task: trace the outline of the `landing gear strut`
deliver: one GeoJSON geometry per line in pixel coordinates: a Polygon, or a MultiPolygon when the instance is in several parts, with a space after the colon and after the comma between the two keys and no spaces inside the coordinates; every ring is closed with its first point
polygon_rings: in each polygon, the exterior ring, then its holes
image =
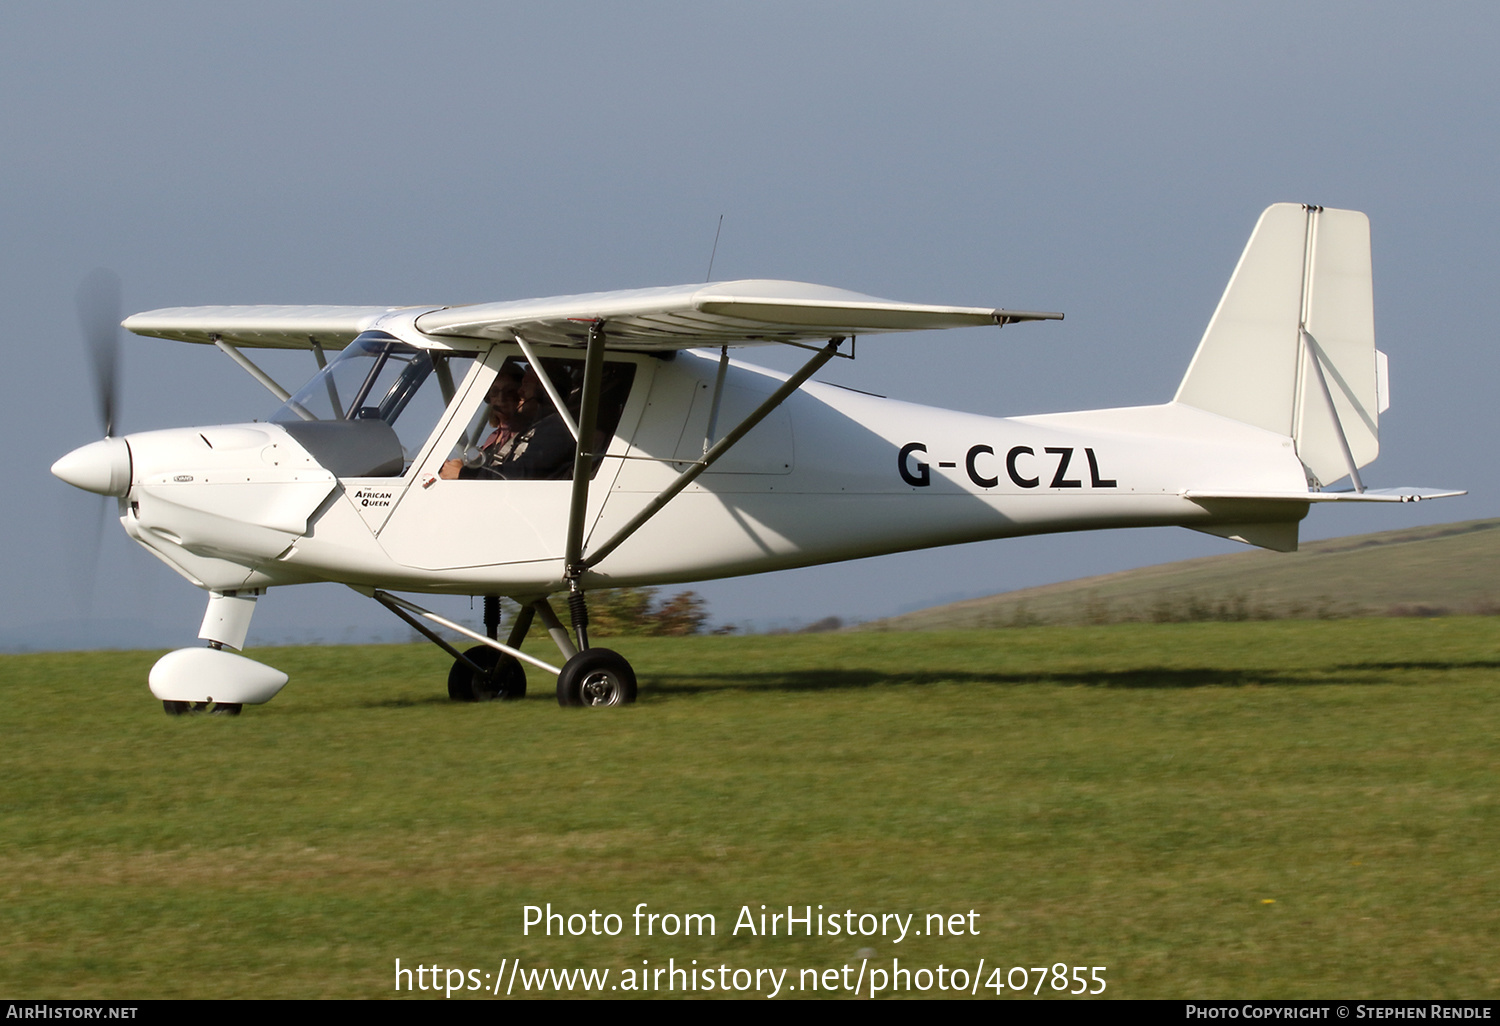
{"type": "Polygon", "coordinates": [[[632,704],[637,698],[637,683],[632,667],[621,655],[609,649],[589,647],[587,606],[585,593],[574,581],[570,588],[568,604],[575,635],[580,649],[570,656],[560,672],[557,681],[557,697],[559,705],[565,707],[590,706],[614,706],[632,704]]]}
{"type": "MultiPolygon", "coordinates": [[[[448,677],[448,692],[451,700],[465,702],[521,699],[526,694],[526,679],[524,669],[518,659],[493,647],[483,645],[470,648],[455,660],[448,677]]],[[[499,595],[484,595],[484,621],[486,637],[493,641],[497,640],[500,617],[499,595]]],[[[513,648],[518,646],[530,622],[529,610],[525,610],[513,629],[508,645],[513,648]]]]}
{"type": "Polygon", "coordinates": [[[287,681],[286,674],[240,655],[260,589],[237,591],[211,592],[199,636],[208,642],[207,648],[180,649],[166,654],[154,664],[147,680],[153,695],[162,701],[164,712],[170,716],[203,713],[224,716],[240,716],[244,705],[268,702],[287,681]]]}
{"type": "MultiPolygon", "coordinates": [[[[485,595],[485,636],[403,599],[376,589],[370,595],[427,638],[455,658],[448,676],[448,692],[451,700],[465,702],[520,699],[526,694],[526,678],[522,663],[526,662],[552,673],[559,672],[556,667],[521,651],[519,647],[535,615],[532,605],[523,605],[513,624],[506,644],[497,641],[499,621],[499,595],[485,595]],[[418,620],[418,616],[431,620],[451,630],[485,643],[461,652],[418,620]]],[[[544,611],[544,618],[551,615],[549,609],[544,611]]]]}
{"type": "Polygon", "coordinates": [[[487,646],[475,646],[464,652],[463,657],[455,660],[448,676],[448,695],[454,701],[467,702],[521,699],[526,694],[526,676],[523,668],[518,660],[487,646]]]}
{"type": "MultiPolygon", "coordinates": [[[[377,590],[371,596],[455,658],[448,678],[449,698],[464,702],[517,699],[524,696],[526,687],[523,661],[558,676],[557,694],[560,706],[613,706],[634,703],[638,684],[630,664],[616,652],[600,648],[578,649],[545,597],[519,599],[522,603],[505,644],[498,641],[498,598],[486,604],[487,637],[392,594],[377,590]],[[534,619],[540,619],[567,662],[559,668],[519,649],[534,619]],[[419,616],[484,643],[462,653],[418,620],[419,616]]],[[[586,616],[581,592],[575,592],[576,598],[570,597],[570,609],[587,640],[586,616]]]]}

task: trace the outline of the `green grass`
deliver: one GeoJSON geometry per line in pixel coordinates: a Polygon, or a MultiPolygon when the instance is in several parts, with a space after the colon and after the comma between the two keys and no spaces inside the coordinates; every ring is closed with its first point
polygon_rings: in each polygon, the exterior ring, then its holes
{"type": "Polygon", "coordinates": [[[390,997],[395,961],[493,971],[505,957],[533,966],[622,968],[695,958],[710,966],[815,968],[843,965],[864,945],[909,967],[1107,965],[1108,997],[1493,997],[1500,988],[1494,953],[1500,940],[1500,621],[1490,618],[1026,628],[996,632],[621,640],[644,681],[640,703],[625,710],[559,710],[538,671],[526,702],[463,707],[445,700],[443,657],[429,646],[260,650],[251,654],[293,675],[281,697],[238,718],[164,716],[143,683],[156,652],[0,656],[0,993],[8,997],[390,997]],[[849,938],[731,936],[741,905],[883,912],[980,912],[978,937],[849,938]],[[521,906],[551,902],[556,911],[714,912],[714,938],[521,936],[521,906]]]}
{"type": "Polygon", "coordinates": [[[917,611],[863,625],[863,630],[921,630],[1148,622],[1228,621],[1291,618],[1320,619],[1367,616],[1491,615],[1500,611],[1500,520],[1492,519],[1408,528],[1304,543],[1296,554],[1257,550],[1169,563],[1004,593],[917,611]]]}

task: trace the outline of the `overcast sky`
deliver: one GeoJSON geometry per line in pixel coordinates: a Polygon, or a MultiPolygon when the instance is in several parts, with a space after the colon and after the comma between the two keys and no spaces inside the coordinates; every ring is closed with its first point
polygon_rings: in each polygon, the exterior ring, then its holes
{"type": "MultiPolygon", "coordinates": [[[[1468,487],[1469,497],[1415,506],[1313,510],[1304,539],[1494,515],[1497,348],[1490,308],[1496,279],[1500,8],[1484,3],[505,3],[8,3],[0,6],[0,292],[7,310],[3,472],[9,482],[0,643],[194,645],[204,597],[108,524],[93,584],[73,580],[90,565],[100,503],[47,474],[57,456],[98,436],[72,299],[80,279],[98,265],[121,274],[127,311],[218,303],[457,304],[702,280],[720,213],[725,219],[713,276],[796,278],[904,300],[1066,311],[1066,322],[862,340],[857,363],[835,362],[822,378],[919,402],[1001,415],[1160,402],[1170,399],[1260,210],[1279,200],[1365,210],[1373,223],[1377,340],[1390,357],[1393,402],[1366,483],[1468,487]]],[[[825,617],[867,618],[952,599],[1239,547],[1179,528],[995,542],[701,585],[715,619],[768,626],[825,617]]],[[[121,431],[264,418],[276,402],[216,350],[126,337],[121,431]]],[[[395,624],[381,608],[335,585],[273,591],[260,604],[249,640],[362,640],[395,624]]],[[[289,380],[312,372],[307,353],[266,361],[289,380]]]]}

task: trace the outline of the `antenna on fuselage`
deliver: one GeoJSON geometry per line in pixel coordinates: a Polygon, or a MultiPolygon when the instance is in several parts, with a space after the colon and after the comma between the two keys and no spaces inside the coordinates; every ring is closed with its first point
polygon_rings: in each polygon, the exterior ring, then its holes
{"type": "Polygon", "coordinates": [[[705,278],[705,282],[711,281],[712,268],[716,254],[717,245],[722,229],[722,223],[725,216],[721,213],[719,218],[707,273],[705,278]]]}

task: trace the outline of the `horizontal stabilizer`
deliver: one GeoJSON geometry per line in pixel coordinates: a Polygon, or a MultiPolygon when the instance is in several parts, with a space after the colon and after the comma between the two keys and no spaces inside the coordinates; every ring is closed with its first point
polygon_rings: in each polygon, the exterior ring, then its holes
{"type": "Polygon", "coordinates": [[[1460,496],[1468,493],[1464,490],[1403,487],[1368,489],[1361,492],[1348,491],[1291,492],[1237,491],[1207,491],[1187,490],[1182,493],[1183,497],[1192,500],[1248,500],[1278,502],[1413,502],[1429,499],[1460,496]]]}

